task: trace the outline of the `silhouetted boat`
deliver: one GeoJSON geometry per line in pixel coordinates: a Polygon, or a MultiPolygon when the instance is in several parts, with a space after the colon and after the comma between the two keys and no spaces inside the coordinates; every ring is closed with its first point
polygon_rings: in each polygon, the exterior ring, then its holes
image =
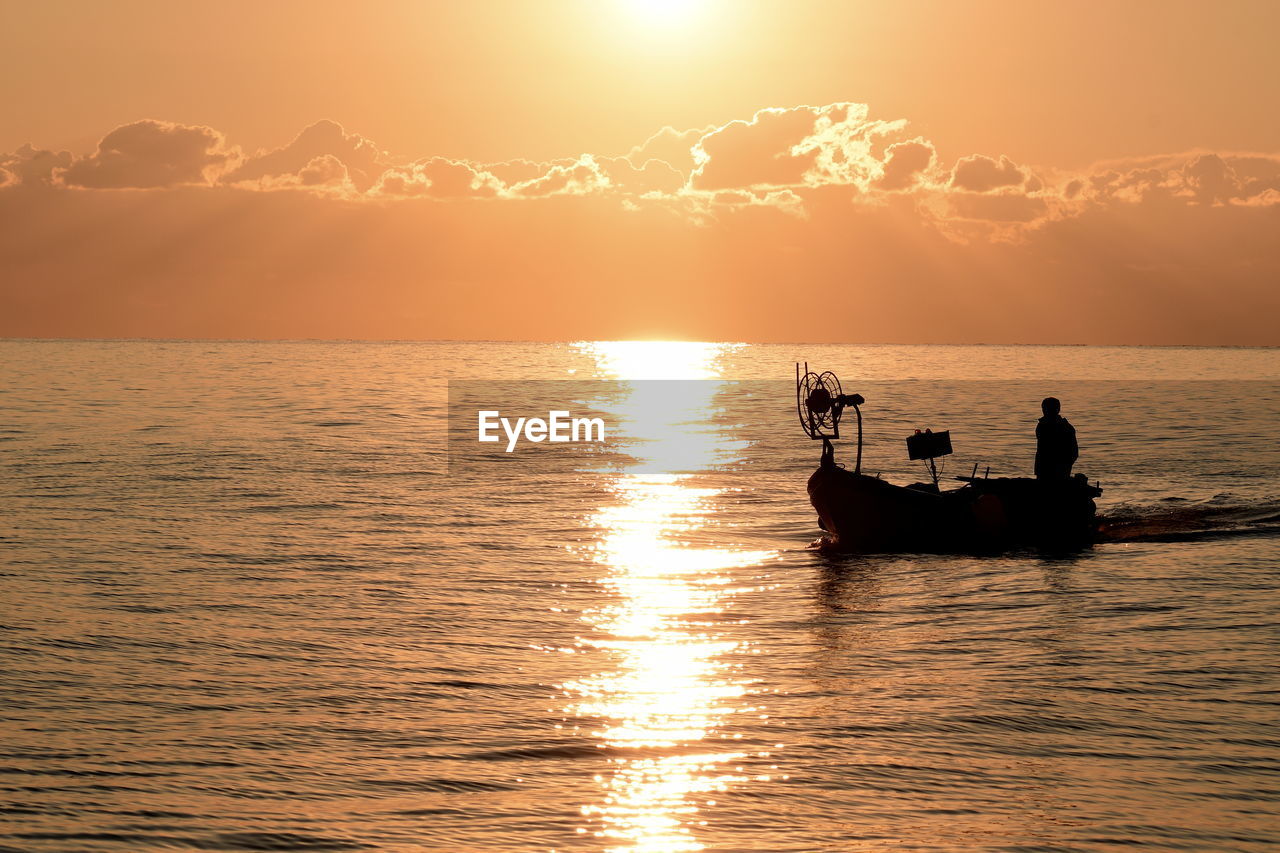
{"type": "Polygon", "coordinates": [[[1023,544],[1057,547],[1091,544],[1096,534],[1096,507],[1093,499],[1102,493],[1082,476],[1053,482],[1028,478],[974,478],[958,489],[934,492],[921,487],[931,484],[895,485],[884,480],[843,469],[834,463],[821,465],[808,480],[808,495],[826,533],[819,547],[858,553],[897,551],[981,551],[1023,544]]]}
{"type": "Polygon", "coordinates": [[[985,551],[1023,545],[1050,547],[1076,547],[1094,542],[1097,532],[1095,499],[1103,491],[1081,474],[1060,480],[1025,478],[992,478],[976,475],[955,478],[965,484],[949,491],[940,488],[934,458],[951,453],[949,433],[919,433],[906,439],[910,458],[928,461],[932,482],[903,486],[861,473],[862,441],[861,395],[843,395],[837,378],[831,372],[800,374],[797,364],[797,409],[803,427],[812,438],[823,440],[822,462],[808,480],[808,495],[826,535],[815,544],[822,549],[859,553],[913,551],[985,551]],[[835,463],[832,440],[839,438],[840,415],[845,407],[853,407],[858,417],[857,458],[853,472],[835,463]]]}

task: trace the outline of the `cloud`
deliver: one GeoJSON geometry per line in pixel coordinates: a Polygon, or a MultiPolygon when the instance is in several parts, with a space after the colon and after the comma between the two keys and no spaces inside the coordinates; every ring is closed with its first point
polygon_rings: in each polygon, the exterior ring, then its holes
{"type": "Polygon", "coordinates": [[[1197,202],[1203,204],[1220,203],[1239,196],[1240,184],[1233,169],[1218,154],[1203,154],[1196,157],[1184,166],[1180,174],[1188,189],[1197,202]]]}
{"type": "Polygon", "coordinates": [[[349,181],[349,173],[344,163],[332,155],[326,154],[313,159],[297,173],[298,183],[302,186],[319,186],[345,183],[349,181]]]}
{"type": "MultiPolygon", "coordinates": [[[[1011,193],[971,193],[932,186],[863,204],[847,187],[830,186],[689,193],[653,199],[620,198],[611,191],[520,200],[463,200],[451,204],[341,203],[313,193],[181,188],[135,193],[0,190],[0,335],[218,337],[577,339],[663,333],[701,340],[826,340],[966,342],[1280,344],[1274,317],[1280,312],[1280,253],[1275,240],[1276,209],[1200,202],[1165,192],[1139,202],[1081,199],[1056,213],[1053,191],[1021,196],[1041,200],[1051,210],[1033,222],[1008,221],[1020,239],[978,239],[991,220],[938,220],[919,200],[955,196],[981,205],[1030,204],[1011,193]],[[710,213],[697,223],[680,207],[702,204],[710,213]],[[948,228],[971,227],[967,243],[951,239],[948,228]],[[805,215],[785,215],[802,204],[805,215]]],[[[1169,176],[1180,172],[1197,154],[1168,158],[1158,171],[1169,176]]],[[[1229,153],[1219,154],[1240,180],[1244,170],[1229,153]]]]}
{"type": "Polygon", "coordinates": [[[1022,168],[1002,154],[998,160],[979,154],[975,154],[958,159],[952,173],[951,187],[969,192],[984,193],[1008,187],[1020,187],[1026,182],[1027,177],[1022,168]]]}
{"type": "Polygon", "coordinates": [[[596,161],[612,188],[624,193],[639,195],[654,193],[661,195],[671,195],[680,191],[686,184],[687,176],[674,168],[664,160],[653,158],[648,159],[638,166],[629,157],[623,158],[597,157],[596,161]]]}
{"type": "Polygon", "coordinates": [[[409,166],[385,171],[371,190],[371,194],[392,197],[414,196],[447,199],[472,198],[493,198],[506,190],[504,184],[490,172],[467,162],[436,157],[414,163],[409,166]]]}
{"type": "Polygon", "coordinates": [[[1062,189],[1062,198],[1097,205],[1162,203],[1203,205],[1228,204],[1253,206],[1270,191],[1280,190],[1280,155],[1249,153],[1221,153],[1194,151],[1180,154],[1170,154],[1101,163],[1071,178],[1062,189]]]}
{"type": "Polygon", "coordinates": [[[903,120],[886,121],[869,119],[869,108],[866,104],[846,103],[824,107],[819,111],[811,134],[791,149],[793,154],[814,154],[814,163],[803,177],[804,183],[812,185],[853,185],[864,191],[883,175],[884,165],[880,158],[885,140],[901,134],[907,123],[903,120]]]}
{"type": "Polygon", "coordinates": [[[276,190],[302,190],[321,195],[350,198],[358,197],[359,192],[351,180],[349,172],[345,164],[333,155],[326,154],[315,157],[296,172],[262,177],[254,184],[254,188],[267,191],[276,190]]]}
{"type": "Polygon", "coordinates": [[[73,160],[71,152],[36,149],[29,143],[22,146],[12,154],[0,155],[0,169],[9,177],[5,180],[0,180],[0,186],[51,186],[54,182],[54,171],[67,168],[73,160]]]}
{"type": "Polygon", "coordinates": [[[555,195],[587,195],[600,192],[611,186],[610,179],[598,160],[591,155],[585,154],[575,160],[559,162],[551,166],[540,176],[510,187],[510,194],[519,197],[539,197],[555,195]]]}
{"type": "Polygon", "coordinates": [[[1270,207],[1280,205],[1280,190],[1268,188],[1255,195],[1242,199],[1233,199],[1231,203],[1239,206],[1258,207],[1270,207]]]}
{"type": "Polygon", "coordinates": [[[477,164],[476,168],[492,175],[504,186],[509,186],[531,180],[541,175],[548,168],[548,164],[533,161],[521,158],[516,158],[511,160],[491,163],[477,164]]]}
{"type": "Polygon", "coordinates": [[[66,186],[89,188],[154,188],[193,184],[209,184],[240,156],[238,149],[229,148],[222,134],[209,127],[183,125],[165,121],[143,120],[118,127],[101,140],[95,153],[75,160],[65,168],[58,170],[57,175],[66,186]]]}
{"type": "MultiPolygon", "coordinates": [[[[732,188],[843,185],[866,191],[883,179],[888,147],[902,137],[907,121],[870,119],[868,105],[844,101],[819,107],[804,106],[792,108],[759,110],[750,121],[734,121],[703,135],[693,149],[696,166],[689,185],[695,190],[708,191],[732,188]]],[[[905,168],[910,152],[905,151],[899,169],[905,168]]]]}
{"type": "Polygon", "coordinates": [[[157,121],[128,124],[107,134],[95,153],[80,158],[27,145],[0,159],[0,334],[255,337],[531,338],[627,337],[661,331],[700,339],[917,340],[1280,344],[1273,317],[1280,311],[1280,253],[1275,236],[1280,200],[1280,154],[1198,150],[1117,160],[1068,171],[975,153],[941,166],[933,140],[908,133],[905,121],[872,119],[865,104],[841,103],[762,110],[746,119],[700,130],[662,129],[619,158],[590,153],[543,163],[521,158],[485,164],[440,156],[395,162],[372,142],[329,121],[311,125],[287,145],[245,159],[216,130],[157,121]],[[822,296],[822,311],[797,296],[797,283],[822,296]],[[97,192],[96,187],[148,188],[137,193],[97,192]],[[450,203],[401,203],[413,197],[450,203]]]}
{"type": "Polygon", "coordinates": [[[873,119],[866,104],[842,102],[759,110],[749,118],[700,129],[662,128],[619,158],[590,154],[544,162],[519,158],[486,164],[437,156],[397,163],[372,141],[327,120],[312,124],[286,145],[245,158],[216,129],[156,121],[137,122],[111,131],[93,154],[78,158],[28,145],[0,158],[0,191],[10,193],[19,187],[144,188],[206,187],[217,183],[244,192],[286,190],[350,201],[422,198],[443,200],[600,199],[623,210],[653,212],[707,228],[743,217],[803,219],[826,203],[888,210],[954,242],[1018,242],[1053,223],[1124,205],[1227,207],[1265,212],[1280,198],[1280,154],[1197,151],[1112,161],[1070,172],[1015,163],[1009,156],[966,155],[948,169],[939,164],[935,144],[922,136],[907,137],[905,119],[873,119]]]}
{"type": "Polygon", "coordinates": [[[912,189],[925,175],[936,167],[936,152],[932,143],[918,137],[911,140],[894,144],[888,148],[879,180],[875,184],[876,188],[887,191],[900,191],[912,189]]]}
{"type": "Polygon", "coordinates": [[[693,155],[697,165],[691,176],[690,187],[704,191],[771,186],[799,186],[817,158],[817,151],[811,148],[798,153],[793,150],[813,134],[817,118],[829,111],[843,110],[844,104],[821,108],[805,106],[785,109],[769,108],[760,110],[749,120],[735,120],[702,136],[694,146],[693,155]]]}
{"type": "Polygon", "coordinates": [[[739,191],[724,191],[716,194],[712,200],[714,204],[728,208],[731,212],[739,212],[745,209],[756,208],[767,208],[793,217],[802,219],[807,217],[803,196],[790,189],[780,189],[759,192],[739,191]]]}
{"type": "Polygon", "coordinates": [[[649,160],[659,160],[686,178],[694,171],[696,165],[693,150],[694,145],[705,135],[716,128],[713,126],[697,129],[680,130],[667,126],[650,136],[645,142],[630,149],[626,157],[635,168],[643,168],[649,160]]]}
{"type": "Polygon", "coordinates": [[[385,170],[394,165],[386,154],[373,142],[356,134],[348,134],[339,123],[329,120],[322,120],[307,127],[287,145],[270,151],[261,151],[246,160],[237,168],[223,176],[223,183],[263,182],[266,187],[280,186],[279,177],[298,175],[318,158],[329,156],[343,165],[352,184],[358,191],[363,192],[371,188],[385,170]]]}
{"type": "Polygon", "coordinates": [[[1252,154],[1236,154],[1226,155],[1239,184],[1238,199],[1247,199],[1264,194],[1268,191],[1280,191],[1280,158],[1274,155],[1252,154]]]}
{"type": "Polygon", "coordinates": [[[675,194],[684,187],[687,178],[664,161],[652,158],[637,166],[627,157],[607,157],[585,154],[575,159],[566,159],[545,163],[519,161],[468,168],[480,169],[485,181],[492,184],[495,194],[517,197],[530,198],[558,195],[592,195],[607,194],[627,196],[664,195],[675,194]],[[509,179],[505,184],[491,170],[497,171],[509,179]]]}
{"type": "Polygon", "coordinates": [[[990,193],[956,192],[947,197],[950,208],[950,216],[954,218],[983,221],[994,223],[1030,223],[1046,215],[1049,209],[1046,200],[1037,196],[1018,193],[990,193]]]}
{"type": "Polygon", "coordinates": [[[1139,203],[1156,196],[1172,196],[1176,188],[1172,172],[1167,169],[1150,167],[1143,167],[1122,171],[1107,169],[1088,173],[1082,177],[1082,197],[1098,202],[1114,202],[1139,203]]]}

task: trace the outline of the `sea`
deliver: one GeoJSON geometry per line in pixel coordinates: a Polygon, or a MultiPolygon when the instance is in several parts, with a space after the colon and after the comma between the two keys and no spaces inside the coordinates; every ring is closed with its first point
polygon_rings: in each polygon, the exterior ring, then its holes
{"type": "MultiPolygon", "coordinates": [[[[0,340],[0,852],[9,853],[184,851],[795,851],[1264,851],[1280,842],[1280,349],[588,342],[276,342],[0,340]],[[1101,486],[1102,542],[1072,551],[832,556],[810,546],[822,534],[805,490],[821,450],[796,417],[796,374],[832,371],[845,394],[863,394],[863,471],[903,484],[928,477],[903,442],[918,429],[949,430],[954,452],[940,461],[944,489],[959,476],[1030,476],[1041,398],[1057,396],[1080,441],[1079,471],[1101,486]],[[511,418],[600,417],[602,441],[479,442],[479,412],[511,418]]],[[[859,428],[847,413],[834,449],[841,465],[855,464],[859,428]]]]}

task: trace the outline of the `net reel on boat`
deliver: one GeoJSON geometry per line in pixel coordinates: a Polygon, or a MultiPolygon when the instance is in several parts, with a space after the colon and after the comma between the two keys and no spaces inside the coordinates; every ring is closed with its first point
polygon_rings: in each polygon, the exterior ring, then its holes
{"type": "Polygon", "coordinates": [[[811,372],[806,361],[802,374],[800,364],[796,362],[796,396],[797,414],[803,429],[812,440],[823,441],[822,464],[834,466],[834,449],[831,441],[840,439],[839,424],[845,407],[852,407],[857,417],[857,454],[854,473],[860,475],[863,441],[860,405],[866,401],[860,394],[845,395],[838,378],[832,371],[811,372]]]}

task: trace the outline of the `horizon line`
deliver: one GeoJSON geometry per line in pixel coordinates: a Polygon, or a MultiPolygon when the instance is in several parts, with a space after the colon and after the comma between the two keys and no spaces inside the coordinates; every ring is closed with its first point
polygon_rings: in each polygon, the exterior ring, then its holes
{"type": "Polygon", "coordinates": [[[138,343],[346,343],[369,344],[448,344],[471,343],[494,344],[568,344],[614,342],[659,343],[697,343],[744,346],[860,346],[869,347],[914,346],[941,347],[1030,347],[1053,348],[1142,348],[1165,349],[1280,349],[1280,344],[1190,344],[1168,343],[1072,343],[901,341],[879,342],[839,341],[778,341],[702,340],[679,338],[578,338],[530,339],[410,338],[309,338],[171,337],[92,337],[0,336],[0,342],[138,343]]]}

